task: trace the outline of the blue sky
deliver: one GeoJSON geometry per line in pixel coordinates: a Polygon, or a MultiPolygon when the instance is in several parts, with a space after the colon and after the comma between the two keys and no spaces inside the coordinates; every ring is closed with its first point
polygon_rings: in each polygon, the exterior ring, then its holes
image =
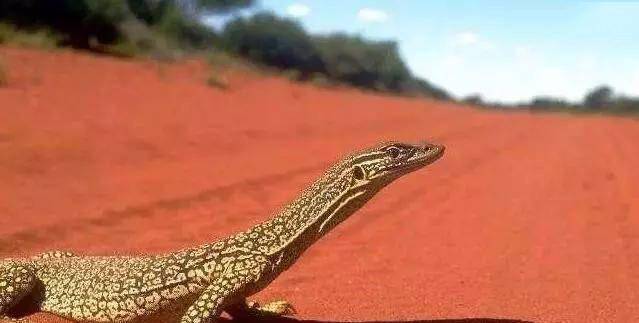
{"type": "Polygon", "coordinates": [[[261,0],[253,10],[270,10],[281,15],[296,18],[310,33],[327,33],[341,31],[360,34],[372,39],[393,39],[399,42],[402,55],[415,74],[443,87],[456,96],[480,93],[485,99],[512,102],[529,99],[538,95],[551,95],[579,101],[587,90],[601,84],[608,84],[618,92],[629,95],[639,95],[639,1],[604,2],[600,1],[466,1],[392,0],[365,1],[361,0],[323,0],[309,1],[261,0]]]}

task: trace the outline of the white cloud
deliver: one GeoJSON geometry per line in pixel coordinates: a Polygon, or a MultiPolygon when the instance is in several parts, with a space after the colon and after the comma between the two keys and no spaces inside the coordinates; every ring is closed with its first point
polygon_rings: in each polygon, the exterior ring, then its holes
{"type": "Polygon", "coordinates": [[[628,82],[622,82],[621,86],[619,86],[615,89],[617,89],[622,93],[626,95],[637,96],[639,96],[639,64],[638,64],[634,71],[634,72],[629,78],[628,82]]]}
{"type": "Polygon", "coordinates": [[[455,68],[459,67],[464,64],[464,60],[462,57],[455,55],[448,55],[442,59],[442,64],[448,67],[449,68],[455,68]]]}
{"type": "Polygon", "coordinates": [[[299,3],[295,3],[290,5],[289,5],[286,10],[287,14],[294,17],[298,18],[306,16],[311,12],[311,8],[309,6],[299,3]]]}
{"type": "Polygon", "coordinates": [[[527,46],[518,46],[514,48],[514,53],[516,58],[520,60],[527,60],[531,58],[533,54],[533,52],[531,48],[527,46]]]}
{"type": "Polygon", "coordinates": [[[555,60],[547,58],[543,53],[531,45],[526,44],[508,49],[485,51],[481,49],[483,39],[476,34],[476,41],[469,48],[456,46],[451,48],[434,59],[430,57],[421,58],[432,62],[415,69],[416,74],[423,76],[449,90],[458,97],[463,97],[472,93],[479,93],[488,101],[497,101],[514,103],[522,101],[527,101],[536,96],[543,95],[562,97],[574,100],[581,98],[586,87],[594,83],[590,76],[576,72],[577,64],[576,59],[567,65],[555,60]]]}
{"type": "Polygon", "coordinates": [[[635,92],[631,94],[638,95],[639,93],[639,72],[638,70],[634,77],[634,80],[630,83],[632,84],[632,88],[635,89],[635,92]]]}
{"type": "Polygon", "coordinates": [[[389,19],[389,15],[384,11],[376,9],[368,8],[362,8],[357,12],[357,17],[360,21],[374,23],[380,23],[385,22],[389,19]]]}
{"type": "Polygon", "coordinates": [[[593,55],[588,54],[584,54],[577,58],[577,65],[581,70],[585,71],[590,72],[597,68],[598,62],[597,58],[593,55]]]}
{"type": "Polygon", "coordinates": [[[601,84],[608,84],[618,93],[633,96],[639,95],[639,59],[625,54],[620,57],[605,57],[603,52],[581,50],[578,54],[568,55],[559,55],[551,48],[523,39],[513,47],[502,43],[490,50],[483,50],[492,45],[482,34],[471,30],[457,33],[448,34],[446,46],[436,53],[406,52],[407,60],[417,75],[424,77],[448,90],[457,97],[463,97],[472,93],[480,93],[485,100],[511,103],[526,102],[537,96],[553,96],[567,99],[574,102],[580,102],[587,91],[601,84]]]}
{"type": "Polygon", "coordinates": [[[453,35],[451,42],[455,47],[462,48],[471,48],[477,50],[477,49],[485,51],[486,50],[492,50],[496,48],[494,44],[484,39],[478,34],[474,32],[468,31],[464,31],[453,35]]]}
{"type": "Polygon", "coordinates": [[[454,42],[455,44],[464,46],[475,45],[479,43],[479,37],[476,33],[470,32],[466,31],[468,32],[463,32],[459,33],[454,36],[454,42]]]}

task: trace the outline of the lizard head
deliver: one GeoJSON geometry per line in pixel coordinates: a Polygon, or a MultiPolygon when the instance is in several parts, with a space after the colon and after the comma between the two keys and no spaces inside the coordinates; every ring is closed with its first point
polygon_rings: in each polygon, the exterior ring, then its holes
{"type": "Polygon", "coordinates": [[[399,142],[393,142],[380,145],[354,155],[350,158],[351,178],[351,189],[356,189],[362,187],[382,188],[394,180],[406,174],[419,169],[432,163],[442,156],[445,149],[445,146],[428,143],[411,144],[399,142]]]}
{"type": "Polygon", "coordinates": [[[362,151],[351,156],[336,164],[320,181],[315,184],[314,196],[317,196],[324,206],[326,211],[320,214],[315,220],[320,223],[319,232],[325,232],[344,220],[368,201],[378,192],[397,178],[422,168],[432,163],[441,157],[445,149],[442,145],[427,143],[412,144],[399,142],[392,142],[379,145],[362,151]]]}
{"type": "MultiPolygon", "coordinates": [[[[276,255],[281,251],[289,246],[293,246],[292,253],[288,254],[286,262],[290,264],[310,245],[346,219],[360,208],[383,188],[398,178],[429,165],[441,157],[444,151],[444,146],[424,142],[415,144],[399,142],[392,142],[378,145],[351,155],[336,163],[311,185],[299,195],[297,199],[285,207],[274,219],[268,222],[268,226],[290,228],[291,232],[270,246],[265,246],[269,254],[276,255]]],[[[261,231],[264,226],[258,225],[261,231]]],[[[280,257],[284,254],[279,253],[280,257]]]]}

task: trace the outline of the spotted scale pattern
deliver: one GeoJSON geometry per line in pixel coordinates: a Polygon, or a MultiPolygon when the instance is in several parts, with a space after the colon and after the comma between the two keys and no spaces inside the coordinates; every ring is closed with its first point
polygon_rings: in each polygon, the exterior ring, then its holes
{"type": "Polygon", "coordinates": [[[131,257],[127,256],[80,256],[70,252],[52,251],[27,259],[0,259],[0,316],[11,317],[12,309],[20,306],[21,302],[30,302],[40,310],[79,321],[100,322],[154,322],[209,323],[224,310],[236,316],[246,313],[270,315],[289,314],[294,311],[286,301],[277,301],[261,307],[253,303],[247,303],[246,298],[264,288],[281,273],[290,267],[308,247],[357,210],[382,188],[397,178],[432,162],[442,155],[444,147],[427,144],[412,145],[401,143],[390,143],[374,147],[346,158],[335,165],[270,220],[217,242],[164,255],[131,257]]]}

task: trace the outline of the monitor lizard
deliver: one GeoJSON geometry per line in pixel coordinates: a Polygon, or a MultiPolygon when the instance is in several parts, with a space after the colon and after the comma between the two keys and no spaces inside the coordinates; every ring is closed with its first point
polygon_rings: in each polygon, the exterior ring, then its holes
{"type": "Polygon", "coordinates": [[[336,163],[295,199],[270,219],[247,230],[215,242],[162,255],[144,256],[80,256],[70,252],[53,251],[29,258],[0,260],[0,317],[13,319],[21,307],[28,307],[78,321],[101,322],[163,322],[202,323],[215,321],[223,311],[234,317],[257,315],[289,315],[294,313],[293,307],[285,301],[276,301],[262,306],[247,301],[247,297],[263,289],[280,274],[287,269],[316,241],[360,208],[379,191],[397,178],[426,166],[441,157],[444,151],[444,146],[427,143],[413,144],[394,142],[379,145],[354,154],[336,163]]]}

